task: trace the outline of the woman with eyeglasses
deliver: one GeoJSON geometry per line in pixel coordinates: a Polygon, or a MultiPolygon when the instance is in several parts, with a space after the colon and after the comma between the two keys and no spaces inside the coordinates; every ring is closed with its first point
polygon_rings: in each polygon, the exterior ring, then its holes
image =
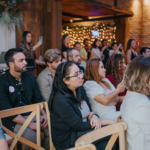
{"type": "Polygon", "coordinates": [[[119,83],[117,86],[117,88],[115,88],[112,84],[106,77],[106,71],[104,67],[103,63],[100,59],[97,58],[87,61],[86,69],[84,73],[84,87],[90,103],[93,110],[95,112],[100,116],[101,116],[101,120],[110,119],[117,121],[117,118],[121,115],[120,111],[116,111],[116,106],[115,106],[118,102],[122,102],[123,98],[124,97],[119,97],[118,94],[123,92],[125,89],[123,82],[119,83]]]}
{"type": "MultiPolygon", "coordinates": [[[[81,72],[76,64],[72,62],[66,62],[59,65],[56,71],[55,77],[53,83],[53,88],[52,92],[50,96],[49,104],[49,108],[51,113],[50,119],[51,117],[51,122],[52,140],[54,145],[57,150],[62,150],[74,147],[76,139],[85,134],[93,130],[94,129],[96,130],[101,128],[101,126],[112,122],[108,120],[101,121],[98,115],[93,112],[90,105],[84,89],[82,86],[83,82],[83,73],[81,72]]],[[[107,144],[110,137],[107,137],[93,143],[96,145],[97,149],[104,150],[107,144]]],[[[117,145],[115,144],[113,148],[113,150],[117,150],[117,145]]]]}

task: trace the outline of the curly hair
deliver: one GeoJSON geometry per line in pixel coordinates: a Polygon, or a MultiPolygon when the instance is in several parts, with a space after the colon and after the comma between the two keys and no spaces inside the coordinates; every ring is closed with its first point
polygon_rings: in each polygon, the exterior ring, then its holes
{"type": "Polygon", "coordinates": [[[114,80],[115,84],[116,87],[122,80],[123,78],[123,55],[121,54],[115,54],[110,57],[109,58],[107,61],[106,66],[106,76],[110,74],[111,74],[114,80]]]}

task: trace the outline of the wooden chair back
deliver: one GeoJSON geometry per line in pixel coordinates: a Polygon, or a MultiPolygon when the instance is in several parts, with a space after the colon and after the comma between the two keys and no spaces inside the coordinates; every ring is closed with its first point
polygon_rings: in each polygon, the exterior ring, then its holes
{"type": "Polygon", "coordinates": [[[96,149],[95,145],[91,144],[88,144],[88,145],[77,147],[71,148],[67,150],[96,150],[96,149]]]}
{"type": "Polygon", "coordinates": [[[105,149],[106,150],[110,150],[112,149],[114,144],[118,137],[119,137],[119,144],[120,150],[125,150],[125,137],[124,132],[127,128],[127,124],[125,122],[121,122],[113,125],[111,125],[104,127],[100,128],[102,129],[92,131],[84,135],[77,139],[75,143],[75,147],[76,147],[89,144],[93,143],[93,142],[105,137],[110,136],[108,135],[112,135],[105,149]]]}
{"type": "Polygon", "coordinates": [[[41,147],[41,143],[40,126],[40,110],[43,109],[43,105],[42,103],[38,103],[38,104],[29,105],[21,107],[11,109],[0,111],[0,118],[4,118],[16,115],[25,113],[30,112],[31,112],[31,113],[24,123],[20,129],[17,134],[16,134],[8,129],[4,126],[2,124],[3,129],[7,131],[5,132],[12,137],[14,138],[12,144],[11,142],[10,150],[13,150],[18,141],[20,141],[20,142],[25,144],[35,149],[39,150],[43,150],[45,149],[41,147]],[[26,128],[27,128],[28,125],[31,121],[36,114],[37,131],[37,144],[34,143],[22,137],[21,136],[26,128]]]}
{"type": "Polygon", "coordinates": [[[46,102],[48,101],[44,102],[44,108],[45,108],[48,120],[49,136],[50,150],[55,150],[55,148],[52,141],[51,132],[51,127],[50,116],[50,112],[48,106],[48,102],[46,102]]]}

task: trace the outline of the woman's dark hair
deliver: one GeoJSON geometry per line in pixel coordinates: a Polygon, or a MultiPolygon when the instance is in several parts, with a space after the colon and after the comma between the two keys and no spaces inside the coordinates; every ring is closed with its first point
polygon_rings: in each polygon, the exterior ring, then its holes
{"type": "Polygon", "coordinates": [[[62,36],[62,45],[66,44],[64,42],[65,38],[69,35],[66,34],[62,36]]]}
{"type": "Polygon", "coordinates": [[[118,47],[118,43],[117,42],[113,42],[111,45],[112,48],[116,43],[118,47]]]}
{"type": "Polygon", "coordinates": [[[100,40],[96,39],[95,40],[93,44],[93,48],[97,48],[96,43],[96,42],[100,40]]]}
{"type": "Polygon", "coordinates": [[[74,47],[79,44],[81,43],[79,42],[75,42],[74,47]]]}
{"type": "Polygon", "coordinates": [[[123,79],[123,72],[124,74],[123,69],[123,58],[124,58],[122,54],[116,54],[112,55],[112,56],[108,58],[106,65],[106,76],[110,74],[110,76],[111,74],[114,80],[115,84],[116,87],[123,79]]]}
{"type": "Polygon", "coordinates": [[[135,39],[129,39],[127,45],[127,47],[126,52],[129,48],[130,49],[132,41],[134,40],[135,42],[135,39]]]}
{"type": "MultiPolygon", "coordinates": [[[[22,42],[25,46],[26,50],[27,49],[26,45],[27,46],[27,43],[26,38],[27,34],[31,33],[30,34],[32,33],[28,31],[24,31],[22,37],[22,42]]],[[[32,44],[30,43],[28,43],[28,46],[31,47],[32,47],[32,44]]]]}
{"type": "Polygon", "coordinates": [[[64,82],[63,79],[65,78],[69,80],[70,79],[66,77],[69,76],[71,67],[74,65],[75,65],[75,63],[71,61],[69,61],[67,62],[61,63],[57,68],[53,83],[53,86],[49,101],[49,109],[51,110],[52,108],[53,100],[57,92],[58,91],[59,91],[64,95],[77,103],[77,105],[79,105],[80,107],[81,103],[81,102],[83,99],[82,93],[79,92],[79,88],[76,89],[76,92],[77,98],[75,97],[73,93],[67,86],[64,82]]]}

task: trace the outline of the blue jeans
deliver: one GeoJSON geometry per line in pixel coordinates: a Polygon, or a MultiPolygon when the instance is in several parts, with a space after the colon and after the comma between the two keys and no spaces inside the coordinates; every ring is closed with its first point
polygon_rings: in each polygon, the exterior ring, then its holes
{"type": "Polygon", "coordinates": [[[0,125],[0,139],[6,139],[5,135],[4,135],[2,127],[0,125]]]}

